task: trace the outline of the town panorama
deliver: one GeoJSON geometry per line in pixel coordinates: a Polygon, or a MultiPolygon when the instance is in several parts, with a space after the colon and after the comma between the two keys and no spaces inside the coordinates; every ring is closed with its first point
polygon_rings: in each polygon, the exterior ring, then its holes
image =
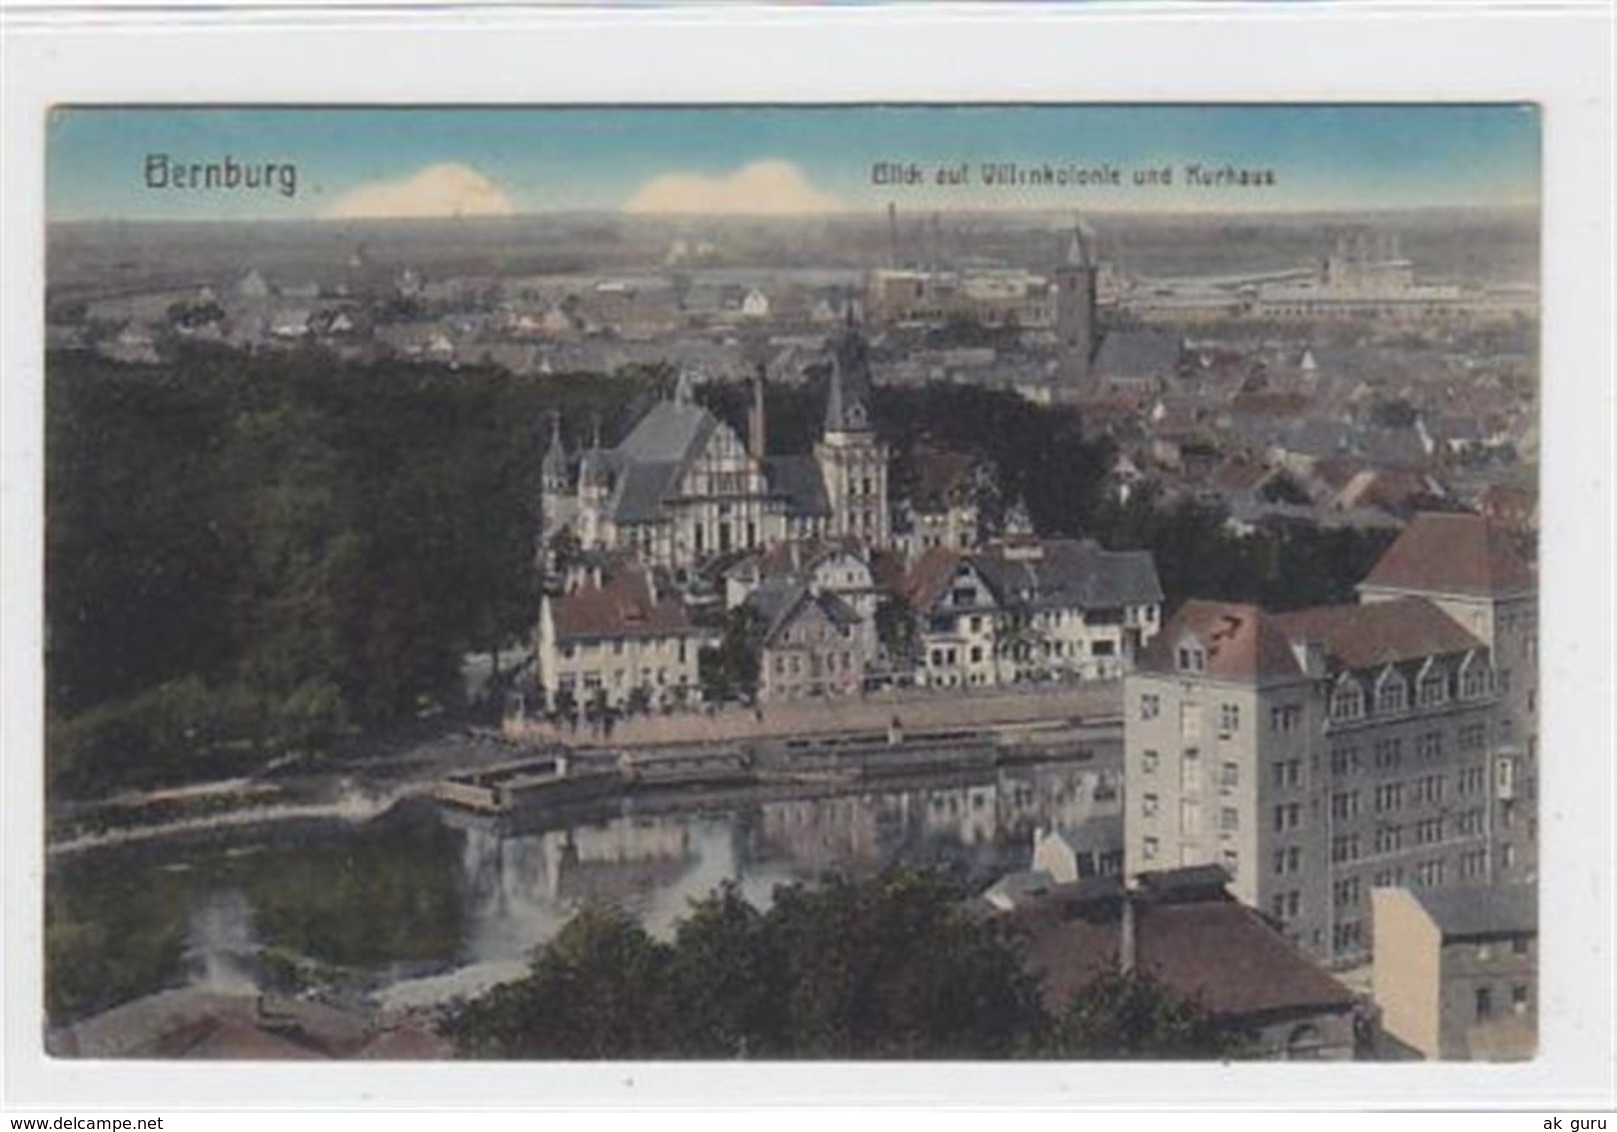
{"type": "Polygon", "coordinates": [[[545,208],[481,166],[439,163],[399,182],[323,188],[328,150],[198,158],[137,137],[126,163],[131,205],[72,191],[107,147],[88,108],[55,141],[46,320],[47,778],[44,1041],[54,1056],[98,1058],[1185,1058],[1514,1060],[1534,1055],[1538,1012],[1538,211],[1455,183],[1440,199],[1273,199],[1316,157],[1280,152],[1143,167],[1121,155],[1026,197],[1003,148],[979,172],[883,144],[856,194],[810,156],[646,178],[636,193],[545,208]]]}

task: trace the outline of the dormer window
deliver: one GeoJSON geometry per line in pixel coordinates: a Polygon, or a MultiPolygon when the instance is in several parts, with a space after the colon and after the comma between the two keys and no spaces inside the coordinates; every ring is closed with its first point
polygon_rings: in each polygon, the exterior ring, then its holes
{"type": "Polygon", "coordinates": [[[1377,714],[1395,714],[1404,711],[1407,706],[1408,691],[1406,682],[1394,669],[1388,668],[1383,674],[1376,687],[1375,710],[1377,714]]]}
{"type": "Polygon", "coordinates": [[[1482,698],[1488,694],[1491,681],[1489,666],[1483,661],[1479,660],[1476,653],[1472,653],[1467,659],[1462,669],[1461,680],[1461,696],[1468,700],[1482,698]]]}
{"type": "Polygon", "coordinates": [[[1364,714],[1364,693],[1358,684],[1350,679],[1345,679],[1337,685],[1331,698],[1330,716],[1333,721],[1350,721],[1360,719],[1364,714]]]}
{"type": "Polygon", "coordinates": [[[1178,667],[1180,671],[1195,672],[1201,672],[1205,670],[1206,664],[1206,651],[1192,643],[1179,646],[1178,653],[1178,667]]]}
{"type": "Polygon", "coordinates": [[[1442,705],[1448,699],[1448,685],[1446,673],[1435,661],[1428,661],[1420,676],[1418,688],[1418,700],[1421,707],[1430,707],[1442,705]]]}

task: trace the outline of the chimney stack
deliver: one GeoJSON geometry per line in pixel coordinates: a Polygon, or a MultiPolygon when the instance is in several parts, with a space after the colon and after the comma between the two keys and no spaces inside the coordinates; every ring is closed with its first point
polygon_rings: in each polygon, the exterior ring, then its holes
{"type": "Polygon", "coordinates": [[[748,417],[748,448],[754,459],[761,460],[765,459],[766,433],[765,400],[765,364],[760,362],[757,367],[752,382],[753,401],[748,417]]]}

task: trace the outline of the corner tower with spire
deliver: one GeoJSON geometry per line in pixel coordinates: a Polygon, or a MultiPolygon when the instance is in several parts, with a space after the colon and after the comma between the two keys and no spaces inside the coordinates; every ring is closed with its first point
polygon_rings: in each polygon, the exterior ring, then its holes
{"type": "Polygon", "coordinates": [[[829,534],[833,537],[855,535],[872,545],[885,546],[889,540],[888,476],[889,450],[874,434],[870,409],[871,381],[868,344],[855,322],[850,304],[846,323],[828,344],[829,373],[823,433],[813,453],[824,483],[831,514],[829,534]]]}

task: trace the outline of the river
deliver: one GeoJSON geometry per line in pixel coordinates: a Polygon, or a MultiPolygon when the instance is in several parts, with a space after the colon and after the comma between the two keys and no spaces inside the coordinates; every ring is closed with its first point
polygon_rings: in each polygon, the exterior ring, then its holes
{"type": "Polygon", "coordinates": [[[386,1006],[433,1006],[521,975],[532,951],[587,902],[609,902],[631,910],[655,934],[667,936],[692,902],[728,880],[762,907],[777,885],[835,872],[864,876],[895,864],[937,866],[981,888],[1005,872],[1028,867],[1036,827],[1072,827],[1119,812],[1116,743],[1100,743],[1089,760],[987,770],[966,777],[722,802],[664,800],[654,811],[631,797],[567,814],[531,815],[515,827],[465,815],[416,798],[366,821],[309,820],[256,828],[234,826],[51,858],[47,879],[47,999],[53,1021],[67,1021],[167,987],[189,984],[236,989],[309,989],[386,1006]]]}

